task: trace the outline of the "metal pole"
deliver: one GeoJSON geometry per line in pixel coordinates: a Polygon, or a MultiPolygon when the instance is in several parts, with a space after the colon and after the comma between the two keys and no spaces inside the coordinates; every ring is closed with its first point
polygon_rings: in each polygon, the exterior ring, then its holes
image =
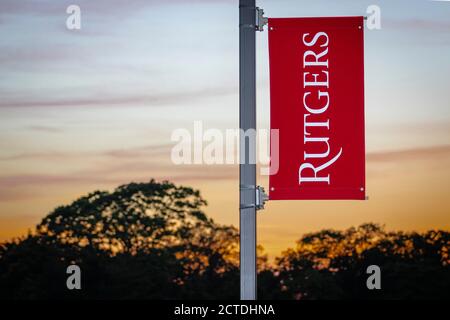
{"type": "Polygon", "coordinates": [[[256,159],[256,146],[250,147],[249,143],[256,143],[256,139],[248,139],[248,143],[245,143],[242,134],[248,130],[256,130],[256,52],[255,43],[256,29],[255,25],[256,19],[256,13],[255,0],[239,0],[239,7],[239,96],[239,101],[240,141],[240,296],[242,300],[256,300],[257,279],[256,264],[256,163],[251,163],[250,159],[256,159]]]}

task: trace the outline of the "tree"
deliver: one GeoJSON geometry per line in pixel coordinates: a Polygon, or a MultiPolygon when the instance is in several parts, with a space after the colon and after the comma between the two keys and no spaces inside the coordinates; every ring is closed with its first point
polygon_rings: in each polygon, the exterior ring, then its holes
{"type": "MultiPolygon", "coordinates": [[[[236,228],[217,224],[202,211],[206,203],[198,190],[169,183],[152,180],[147,183],[132,183],[118,187],[112,192],[94,192],[75,201],[69,205],[58,207],[43,219],[34,232],[27,236],[0,244],[0,298],[5,299],[101,299],[230,299],[239,297],[239,235],[236,228]],[[71,264],[79,265],[82,273],[81,282],[82,290],[67,290],[66,285],[66,269],[71,264]]],[[[262,247],[258,246],[258,296],[263,299],[422,299],[449,298],[450,278],[450,262],[449,255],[450,233],[443,231],[429,231],[425,233],[387,232],[382,226],[375,224],[364,224],[344,231],[324,230],[304,235],[293,248],[287,249],[273,264],[269,263],[262,247]],[[381,268],[382,290],[370,290],[366,287],[367,267],[374,264],[381,268]]]]}
{"type": "Polygon", "coordinates": [[[202,284],[206,287],[203,293],[205,298],[238,296],[238,289],[222,291],[216,289],[228,285],[230,276],[237,276],[238,251],[238,232],[234,227],[219,225],[205,215],[201,208],[207,204],[198,191],[188,187],[177,186],[166,181],[160,183],[153,180],[147,183],[132,183],[121,186],[112,192],[97,191],[80,198],[69,205],[59,207],[45,217],[37,227],[34,235],[4,244],[0,248],[0,293],[6,297],[13,291],[15,296],[32,298],[44,291],[48,297],[71,297],[61,285],[68,263],[77,263],[83,271],[84,286],[82,297],[169,298],[195,297],[194,287],[202,284]],[[52,274],[58,276],[58,281],[52,282],[52,274]],[[57,291],[51,283],[59,283],[57,291]],[[23,281],[33,281],[31,286],[23,281]]]}
{"type": "Polygon", "coordinates": [[[281,289],[292,299],[428,299],[450,297],[447,289],[450,285],[450,268],[448,250],[450,242],[450,233],[443,231],[431,231],[423,233],[386,232],[384,228],[376,224],[364,224],[357,228],[350,228],[344,231],[326,230],[305,235],[297,242],[297,246],[293,249],[288,249],[277,261],[276,272],[281,285],[281,289]],[[369,265],[378,265],[382,271],[382,290],[369,290],[366,286],[367,275],[366,270],[369,265]]]}

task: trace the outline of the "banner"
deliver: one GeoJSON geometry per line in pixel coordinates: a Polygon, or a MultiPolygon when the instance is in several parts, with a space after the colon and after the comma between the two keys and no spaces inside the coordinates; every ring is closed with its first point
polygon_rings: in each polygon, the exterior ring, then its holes
{"type": "Polygon", "coordinates": [[[279,145],[275,148],[271,140],[271,159],[278,159],[278,172],[269,177],[269,200],[308,199],[365,199],[365,150],[364,127],[364,59],[363,36],[364,24],[363,17],[331,17],[329,18],[269,18],[269,33],[271,129],[279,129],[279,145]],[[277,156],[272,155],[274,151],[280,152],[277,156]]]}

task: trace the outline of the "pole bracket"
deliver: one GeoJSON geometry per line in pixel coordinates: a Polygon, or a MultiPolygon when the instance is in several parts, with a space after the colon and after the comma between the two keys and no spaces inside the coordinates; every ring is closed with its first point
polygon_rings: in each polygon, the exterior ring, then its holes
{"type": "Polygon", "coordinates": [[[264,11],[262,8],[256,7],[256,17],[255,26],[257,31],[264,31],[264,27],[268,22],[268,18],[266,17],[264,17],[264,11]]]}
{"type": "Polygon", "coordinates": [[[240,205],[240,209],[245,209],[254,208],[258,210],[264,209],[265,202],[269,200],[268,196],[265,192],[264,188],[260,186],[241,185],[240,187],[241,191],[246,190],[254,190],[255,192],[255,203],[242,204],[240,205]]]}
{"type": "Polygon", "coordinates": [[[256,186],[256,209],[259,210],[264,209],[265,202],[269,200],[268,196],[265,192],[264,188],[260,186],[256,186]]]}

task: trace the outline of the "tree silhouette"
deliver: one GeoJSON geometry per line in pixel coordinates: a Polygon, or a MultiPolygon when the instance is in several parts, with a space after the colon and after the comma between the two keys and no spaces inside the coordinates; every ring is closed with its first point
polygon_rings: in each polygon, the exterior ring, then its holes
{"type": "MultiPolygon", "coordinates": [[[[94,192],[75,201],[69,205],[58,207],[43,219],[34,232],[24,237],[0,244],[0,299],[172,299],[235,299],[239,298],[238,231],[234,227],[217,224],[202,211],[206,203],[199,191],[188,187],[178,186],[166,181],[160,183],[152,180],[146,183],[132,183],[118,187],[112,192],[94,192]],[[71,264],[77,264],[82,272],[82,290],[68,290],[66,286],[66,268],[71,264]]],[[[450,262],[449,255],[450,233],[443,231],[430,231],[423,233],[387,232],[382,226],[375,224],[365,224],[344,231],[326,230],[303,235],[294,248],[287,249],[274,263],[269,263],[262,247],[258,246],[258,297],[264,299],[435,299],[450,298],[450,262]],[[379,265],[382,273],[382,290],[369,290],[365,284],[368,276],[366,272],[368,265],[379,265]]]]}
{"type": "Polygon", "coordinates": [[[450,262],[448,252],[450,241],[450,233],[443,231],[430,231],[425,234],[397,232],[386,232],[384,228],[376,224],[364,224],[357,228],[350,228],[344,231],[326,230],[305,235],[297,242],[297,246],[293,249],[289,249],[277,260],[276,271],[280,285],[280,289],[293,299],[382,299],[403,299],[413,298],[418,299],[449,298],[450,276],[450,262]],[[382,271],[382,290],[368,290],[366,283],[367,275],[366,270],[369,265],[378,265],[382,271]]]}
{"type": "Polygon", "coordinates": [[[209,290],[202,290],[202,298],[225,297],[238,297],[238,287],[228,288],[235,281],[226,281],[231,277],[237,277],[238,249],[238,232],[234,227],[218,225],[203,213],[202,208],[206,203],[197,190],[172,184],[166,181],[159,183],[152,180],[147,183],[132,183],[118,187],[113,193],[96,191],[75,201],[70,205],[58,207],[41,221],[36,230],[36,234],[19,240],[4,244],[0,248],[0,291],[3,296],[13,296],[34,298],[39,290],[46,292],[47,296],[70,297],[77,294],[82,297],[163,298],[195,297],[200,295],[194,289],[202,285],[209,290]],[[83,276],[85,290],[80,293],[68,294],[64,285],[65,269],[69,263],[77,263],[87,277],[83,276]],[[52,287],[52,273],[58,276],[59,290],[52,287]],[[36,284],[30,287],[23,279],[32,279],[36,284]],[[24,294],[27,286],[32,293],[24,294]],[[228,290],[217,291],[222,286],[228,290]],[[16,264],[24,269],[15,269],[16,264]]]}
{"type": "Polygon", "coordinates": [[[157,183],[153,180],[148,183],[133,183],[119,187],[113,193],[97,191],[77,200],[70,205],[59,207],[47,216],[37,227],[38,234],[53,238],[60,243],[75,244],[82,246],[88,246],[113,253],[122,252],[136,253],[141,250],[178,245],[195,239],[190,238],[199,234],[198,229],[206,230],[211,227],[212,221],[207,219],[200,209],[207,202],[200,197],[199,192],[189,188],[176,186],[168,182],[157,183]]]}

